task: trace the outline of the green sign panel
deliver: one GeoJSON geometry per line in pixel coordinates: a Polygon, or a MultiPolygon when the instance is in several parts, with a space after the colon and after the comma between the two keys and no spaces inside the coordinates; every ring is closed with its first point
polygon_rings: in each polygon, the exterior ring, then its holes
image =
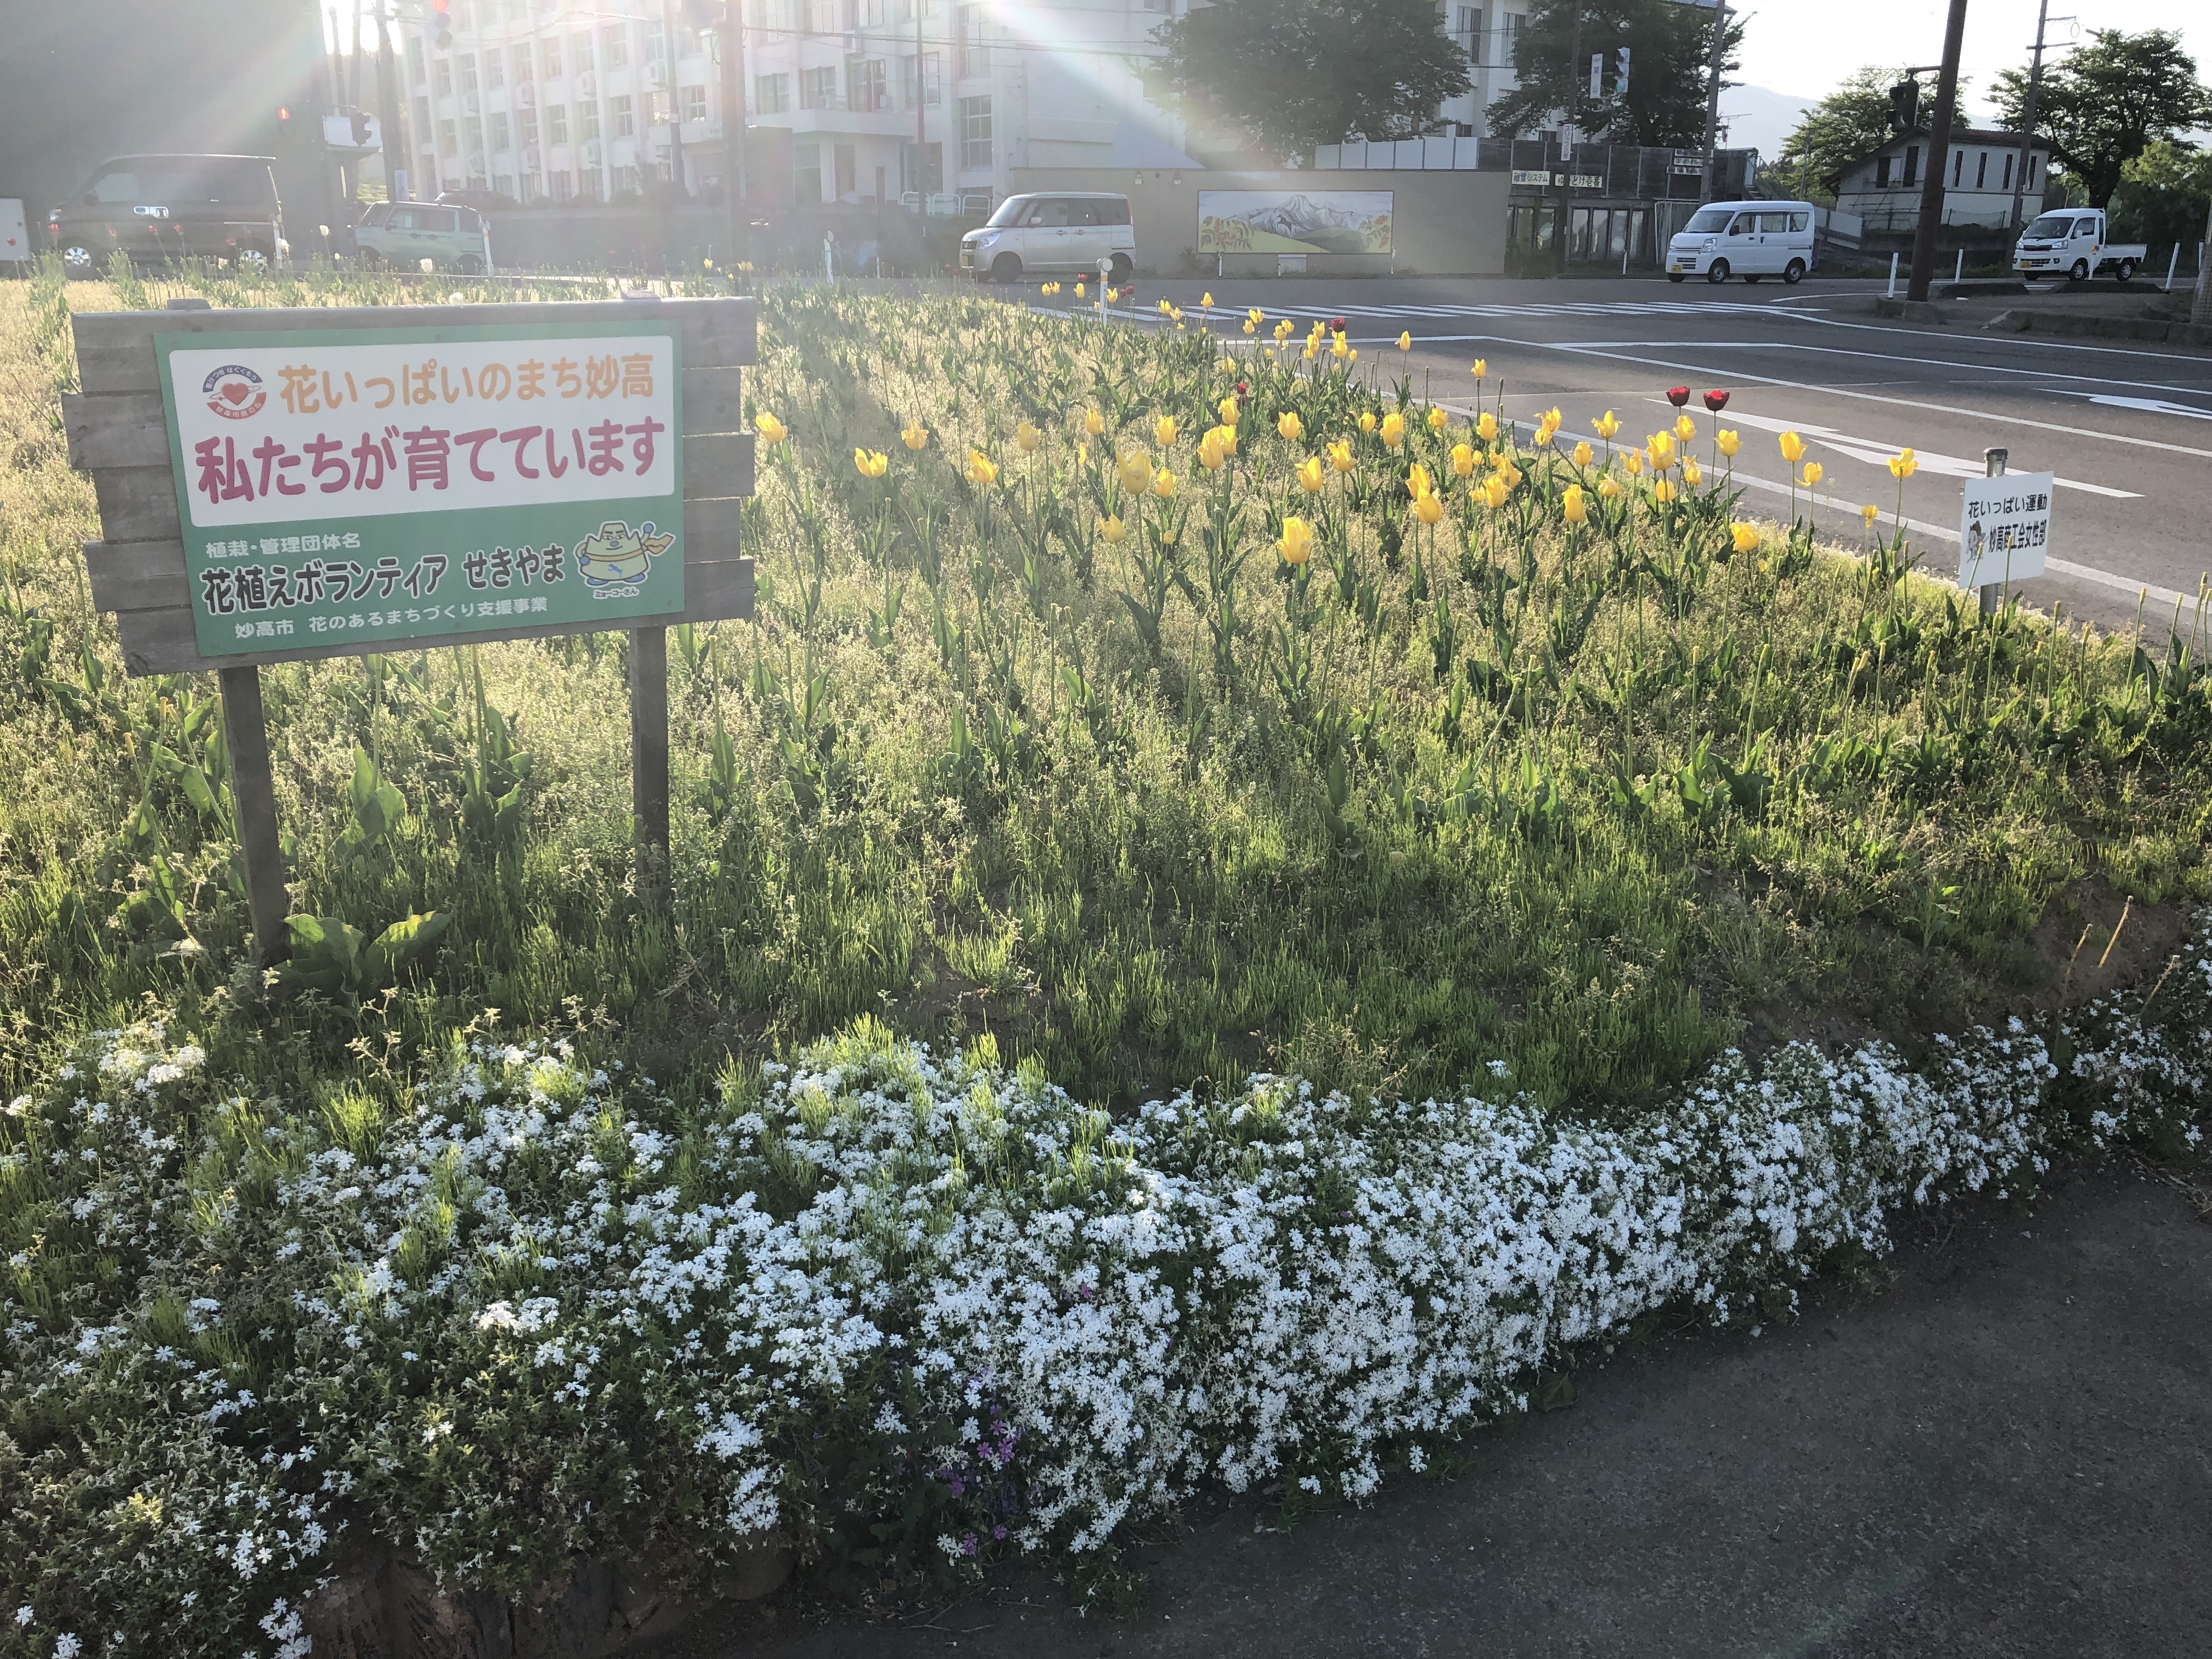
{"type": "Polygon", "coordinates": [[[681,391],[676,325],[646,320],[155,337],[198,650],[209,658],[342,642],[367,651],[534,626],[592,630],[685,609],[681,391]]]}

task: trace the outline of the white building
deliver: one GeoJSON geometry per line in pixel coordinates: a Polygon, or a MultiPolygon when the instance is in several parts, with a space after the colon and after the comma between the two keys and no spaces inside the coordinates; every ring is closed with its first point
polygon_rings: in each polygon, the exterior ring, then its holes
{"type": "MultiPolygon", "coordinates": [[[[1911,231],[1917,222],[1929,135],[1925,128],[1917,128],[1894,135],[1879,149],[1853,161],[1827,182],[1835,191],[1838,212],[1859,216],[1868,233],[1911,231]]],[[[1954,131],[1951,137],[1942,214],[1944,225],[2001,228],[2009,225],[2021,146],[2020,134],[1970,128],[1954,131]]],[[[2030,144],[2022,187],[2021,214],[2029,219],[2040,210],[2047,179],[2049,146],[2041,140],[2030,144]]]]}
{"type": "MultiPolygon", "coordinates": [[[[746,158],[755,199],[868,203],[925,191],[999,197],[1015,167],[1191,166],[1171,125],[1143,100],[1138,63],[1153,52],[1148,32],[1188,3],[1176,0],[744,0],[745,93],[750,128],[787,130],[791,146],[756,143],[746,158]]],[[[720,185],[726,174],[720,39],[687,26],[675,0],[453,0],[451,46],[439,48],[428,9],[405,23],[403,74],[417,193],[464,186],[496,191],[525,204],[635,195],[649,177],[672,180],[680,164],[690,194],[720,185]]]]}

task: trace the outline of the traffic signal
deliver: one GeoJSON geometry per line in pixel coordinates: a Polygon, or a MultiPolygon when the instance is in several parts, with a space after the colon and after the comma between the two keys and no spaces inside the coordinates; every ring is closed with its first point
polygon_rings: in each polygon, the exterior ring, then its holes
{"type": "Polygon", "coordinates": [[[1917,112],[1918,89],[1917,80],[1909,79],[1893,87],[1890,90],[1893,124],[1899,132],[1911,131],[1917,125],[1917,112]]]}
{"type": "Polygon", "coordinates": [[[1631,70],[1631,48],[1626,45],[1616,48],[1616,97],[1625,100],[1629,90],[1631,70]]]}
{"type": "Polygon", "coordinates": [[[431,0],[432,13],[431,22],[434,32],[434,46],[440,51],[450,50],[453,44],[452,21],[449,0],[431,0]]]}

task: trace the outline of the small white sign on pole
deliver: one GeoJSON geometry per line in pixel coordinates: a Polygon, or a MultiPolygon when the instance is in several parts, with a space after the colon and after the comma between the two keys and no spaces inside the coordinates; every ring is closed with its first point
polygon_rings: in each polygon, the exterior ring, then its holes
{"type": "Polygon", "coordinates": [[[1969,589],[2000,584],[2008,586],[2045,574],[2049,544],[2054,473],[2008,473],[1991,477],[1966,479],[1964,483],[1960,535],[1960,586],[1969,589]]]}

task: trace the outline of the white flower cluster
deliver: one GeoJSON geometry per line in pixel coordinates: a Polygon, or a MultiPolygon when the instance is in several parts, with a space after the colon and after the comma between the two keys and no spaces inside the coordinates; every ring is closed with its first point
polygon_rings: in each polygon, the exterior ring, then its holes
{"type": "Polygon", "coordinates": [[[38,1161],[54,1206],[101,1195],[74,1227],[161,1261],[131,1304],[49,1329],[8,1296],[7,1377],[60,1397],[117,1378],[114,1408],[152,1396],[245,1470],[163,1536],[223,1569],[198,1580],[286,1652],[298,1641],[297,1595],[337,1542],[337,1498],[453,1579],[496,1583],[643,1535],[711,1558],[759,1534],[821,1527],[825,1515],[896,1516],[956,1562],[1004,1545],[1085,1551],[1206,1484],[1364,1497],[1397,1464],[1421,1468],[1437,1443],[1524,1405],[1537,1372],[1669,1305],[1723,1321],[1769,1317],[1836,1250],[1881,1251],[1899,1208],[2030,1182],[2055,1151],[2124,1136],[2189,1139],[2212,1066],[2212,939],[2201,931],[2158,987],[2157,1024],[2116,1000],[2054,1023],[1944,1041],[1918,1068],[1880,1043],[1835,1057],[1794,1045],[1754,1072],[1731,1054],[1680,1098],[1612,1127],[1540,1111],[1493,1074],[1488,1096],[1370,1103],[1266,1078],[1222,1100],[1182,1095],[1120,1121],[1073,1101],[1039,1074],[937,1057],[869,1022],[701,1108],[587,1066],[563,1043],[467,1049],[374,1133],[255,1114],[149,1030],[111,1034],[28,1107],[10,1151],[38,1161]],[[654,1507],[686,1493],[689,1538],[654,1507]],[[189,1278],[205,1293],[182,1305],[162,1286],[189,1278]]]}

